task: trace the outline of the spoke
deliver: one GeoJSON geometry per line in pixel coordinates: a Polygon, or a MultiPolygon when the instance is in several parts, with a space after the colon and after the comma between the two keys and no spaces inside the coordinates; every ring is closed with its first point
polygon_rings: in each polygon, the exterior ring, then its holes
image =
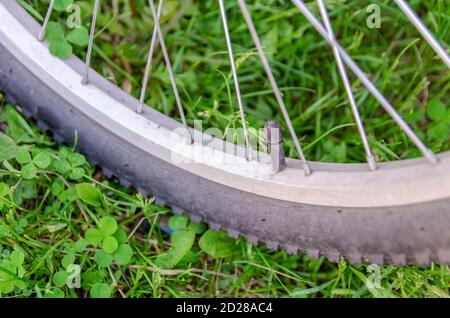
{"type": "Polygon", "coordinates": [[[409,20],[416,28],[422,35],[424,38],[439,56],[450,69],[450,58],[448,54],[435,37],[426,26],[423,22],[405,0],[395,0],[396,3],[408,18],[409,20]]]}
{"type": "MultiPolygon", "coordinates": [[[[157,42],[156,43],[158,31],[157,33],[156,22],[155,24],[149,50],[147,62],[144,77],[141,91],[140,98],[137,110],[138,113],[142,113],[144,108],[144,103],[148,83],[151,71],[154,52],[157,42]]],[[[164,0],[160,0],[158,7],[157,19],[159,21],[163,6],[164,0]]]]}
{"type": "Polygon", "coordinates": [[[303,168],[305,172],[305,175],[309,176],[312,172],[306,159],[302,148],[296,134],[282,97],[281,93],[275,79],[268,61],[263,48],[259,37],[249,12],[244,0],[237,0],[247,25],[259,54],[259,56],[271,85],[277,101],[279,105],[288,128],[300,158],[303,163],[303,168]]]}
{"type": "Polygon", "coordinates": [[[44,22],[38,36],[38,40],[41,41],[44,39],[47,25],[49,21],[54,6],[55,0],[51,0],[45,17],[44,22]]]}
{"type": "Polygon", "coordinates": [[[401,128],[427,159],[433,164],[437,164],[438,161],[434,153],[428,148],[426,146],[397,112],[387,99],[382,95],[376,87],[359,67],[340,45],[334,38],[329,35],[327,31],[305,4],[302,0],[291,0],[314,27],[331,46],[335,46],[338,50],[343,60],[347,65],[361,81],[372,94],[379,102],[386,111],[401,128]]]}
{"type": "MultiPolygon", "coordinates": [[[[352,90],[345,66],[340,55],[338,48],[333,44],[333,51],[338,68],[344,85],[358,129],[363,145],[366,154],[366,158],[368,163],[371,170],[375,170],[377,165],[369,144],[362,120],[360,116],[352,90]]],[[[332,37],[335,41],[335,36],[329,16],[323,0],[317,0],[318,5],[322,16],[323,21],[330,37],[332,37]]]]}
{"type": "Polygon", "coordinates": [[[239,81],[236,68],[230,35],[228,25],[226,11],[224,5],[223,0],[218,0],[221,14],[226,41],[228,50],[229,56],[233,77],[237,99],[238,104],[242,123],[245,141],[246,155],[246,160],[252,160],[252,152],[250,146],[248,130],[244,108],[241,95],[239,81]]]}
{"type": "Polygon", "coordinates": [[[82,84],[86,85],[87,84],[89,83],[89,74],[91,58],[93,44],[94,38],[95,33],[96,23],[99,7],[99,1],[101,0],[95,0],[94,9],[91,26],[89,42],[88,46],[86,59],[85,66],[86,66],[85,73],[83,76],[82,80],[82,84]]]}
{"type": "Polygon", "coordinates": [[[158,16],[155,9],[154,0],[149,0],[150,6],[154,20],[155,26],[163,54],[171,82],[176,101],[179,111],[181,117],[182,123],[188,133],[188,143],[192,143],[193,141],[191,133],[188,127],[187,122],[184,111],[179,94],[174,75],[172,65],[170,59],[161,29],[159,21],[158,16]]]}

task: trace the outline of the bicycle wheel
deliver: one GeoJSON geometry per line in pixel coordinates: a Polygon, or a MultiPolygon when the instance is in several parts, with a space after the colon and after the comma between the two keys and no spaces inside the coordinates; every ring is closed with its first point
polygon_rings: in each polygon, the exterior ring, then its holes
{"type": "MultiPolygon", "coordinates": [[[[333,261],[338,261],[342,256],[354,264],[361,262],[407,264],[450,263],[450,153],[434,155],[424,148],[424,154],[436,164],[431,164],[423,158],[382,163],[370,170],[366,164],[335,164],[308,162],[301,156],[301,160],[286,159],[286,167],[280,171],[273,171],[273,161],[265,161],[267,154],[251,150],[250,159],[245,147],[231,145],[180,123],[148,107],[143,107],[141,115],[136,110],[140,102],[127,94],[91,69],[86,78],[86,64],[74,56],[66,61],[53,57],[44,43],[38,40],[41,27],[14,1],[0,0],[0,85],[11,102],[17,104],[25,116],[35,118],[42,129],[51,131],[56,141],[72,144],[76,141],[79,150],[85,154],[91,162],[102,167],[107,176],[116,176],[124,186],[132,186],[144,195],[155,196],[158,204],[171,206],[175,213],[188,213],[193,221],[208,223],[213,230],[226,229],[231,237],[245,236],[251,243],[265,242],[269,248],[285,247],[289,253],[305,252],[312,257],[324,256],[333,261]],[[193,142],[186,143],[186,137],[173,132],[181,130],[191,135],[193,142]]],[[[348,62],[348,57],[337,45],[333,37],[329,35],[328,40],[333,46],[337,55],[348,62]]],[[[244,14],[251,30],[251,17],[244,14]]]]}

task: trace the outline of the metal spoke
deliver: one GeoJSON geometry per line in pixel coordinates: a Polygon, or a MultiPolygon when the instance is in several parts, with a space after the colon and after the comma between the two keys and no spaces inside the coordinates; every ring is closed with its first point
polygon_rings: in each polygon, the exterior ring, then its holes
{"type": "Polygon", "coordinates": [[[249,138],[248,129],[246,121],[246,117],[242,100],[240,89],[239,81],[236,68],[230,35],[228,25],[226,11],[224,5],[223,0],[218,0],[226,40],[229,56],[233,77],[237,99],[238,104],[242,123],[245,141],[246,157],[247,161],[252,159],[252,151],[251,151],[249,138]]]}
{"type": "Polygon", "coordinates": [[[159,40],[165,61],[171,82],[176,101],[179,111],[183,125],[189,134],[188,139],[188,143],[192,143],[193,141],[191,133],[188,127],[187,122],[184,111],[179,94],[174,75],[172,65],[170,59],[161,29],[157,13],[154,4],[154,0],[149,0],[150,6],[154,20],[156,31],[157,31],[159,40]]]}
{"type": "MultiPolygon", "coordinates": [[[[156,22],[155,24],[149,50],[147,62],[144,77],[138,106],[137,111],[138,113],[142,113],[144,108],[144,103],[148,83],[151,71],[154,52],[157,42],[156,43],[158,31],[157,33],[157,31],[156,22]]],[[[159,21],[163,6],[164,0],[160,0],[158,7],[157,17],[158,21],[159,21]]]]}
{"type": "Polygon", "coordinates": [[[299,141],[296,134],[282,97],[281,93],[275,79],[268,61],[263,48],[259,37],[247,7],[244,0],[237,0],[247,25],[259,54],[260,59],[262,63],[273,90],[277,101],[279,105],[288,128],[300,158],[303,163],[303,167],[305,175],[309,176],[312,172],[306,159],[303,151],[299,141]]]}
{"type": "MultiPolygon", "coordinates": [[[[364,149],[366,153],[366,159],[368,163],[371,170],[376,170],[377,164],[371,150],[364,127],[352,90],[345,66],[340,55],[338,48],[333,44],[333,51],[338,68],[344,85],[358,129],[363,145],[364,149]]],[[[335,36],[329,16],[323,0],[317,0],[318,5],[322,16],[323,21],[330,37],[332,37],[335,41],[335,36]]]]}
{"type": "Polygon", "coordinates": [[[434,153],[428,148],[426,146],[397,112],[387,99],[383,96],[375,86],[365,74],[335,39],[329,35],[327,31],[305,4],[302,0],[291,0],[314,27],[331,46],[335,46],[338,50],[343,60],[347,65],[361,81],[378,101],[386,111],[407,135],[416,146],[429,161],[434,164],[439,163],[434,153]]]}
{"type": "Polygon", "coordinates": [[[86,67],[85,72],[82,78],[82,84],[86,85],[87,84],[89,83],[89,74],[91,57],[94,38],[96,25],[96,22],[98,14],[99,6],[99,1],[101,0],[95,0],[93,16],[91,26],[90,35],[87,53],[85,65],[86,67]]]}
{"type": "Polygon", "coordinates": [[[40,31],[38,35],[38,40],[42,42],[45,36],[46,28],[50,18],[54,6],[55,0],[51,0],[45,17],[44,22],[40,31]]]}
{"type": "Polygon", "coordinates": [[[405,0],[395,0],[396,3],[408,18],[409,20],[416,28],[422,35],[424,38],[439,56],[450,69],[450,57],[448,54],[435,37],[413,10],[405,0]]]}

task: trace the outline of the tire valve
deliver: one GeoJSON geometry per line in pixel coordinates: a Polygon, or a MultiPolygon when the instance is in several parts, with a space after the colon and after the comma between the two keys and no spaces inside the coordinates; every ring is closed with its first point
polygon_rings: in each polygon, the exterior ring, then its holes
{"type": "Polygon", "coordinates": [[[283,170],[286,166],[286,161],[283,146],[283,139],[281,130],[280,126],[278,122],[274,120],[265,123],[264,128],[265,128],[266,140],[267,149],[270,155],[271,164],[273,173],[277,173],[283,170]]]}

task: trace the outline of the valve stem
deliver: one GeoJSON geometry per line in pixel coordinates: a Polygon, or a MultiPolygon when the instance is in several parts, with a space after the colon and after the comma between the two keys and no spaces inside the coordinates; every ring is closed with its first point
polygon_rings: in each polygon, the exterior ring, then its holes
{"type": "Polygon", "coordinates": [[[287,166],[283,146],[283,139],[281,130],[280,125],[277,121],[273,120],[265,123],[264,128],[265,128],[267,148],[271,158],[272,172],[277,173],[283,170],[287,166]]]}

